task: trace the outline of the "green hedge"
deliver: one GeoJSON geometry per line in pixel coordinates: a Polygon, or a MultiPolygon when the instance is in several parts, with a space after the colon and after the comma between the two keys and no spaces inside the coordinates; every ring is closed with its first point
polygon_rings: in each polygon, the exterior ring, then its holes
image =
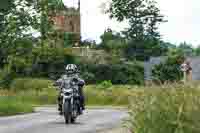
{"type": "Polygon", "coordinates": [[[143,66],[140,65],[136,63],[134,64],[81,64],[79,65],[81,69],[83,79],[85,79],[88,84],[93,84],[100,83],[103,81],[111,81],[113,85],[114,84],[143,84],[144,78],[144,71],[143,66]]]}

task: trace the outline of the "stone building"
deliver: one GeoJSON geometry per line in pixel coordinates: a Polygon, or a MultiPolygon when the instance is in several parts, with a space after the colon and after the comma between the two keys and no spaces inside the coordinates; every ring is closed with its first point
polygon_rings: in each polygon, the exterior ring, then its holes
{"type": "Polygon", "coordinates": [[[78,11],[70,9],[66,9],[63,11],[61,11],[58,13],[56,15],[53,19],[55,27],[55,29],[59,30],[60,31],[72,33],[75,33],[80,34],[80,13],[78,11]]]}
{"type": "Polygon", "coordinates": [[[74,5],[74,7],[67,7],[67,5],[66,4],[66,8],[58,12],[52,17],[54,24],[54,28],[58,31],[64,35],[64,40],[69,38],[69,35],[71,38],[69,39],[73,39],[73,45],[79,44],[80,40],[81,32],[81,24],[80,7],[80,0],[73,0],[78,2],[75,3],[79,5],[74,5]]]}

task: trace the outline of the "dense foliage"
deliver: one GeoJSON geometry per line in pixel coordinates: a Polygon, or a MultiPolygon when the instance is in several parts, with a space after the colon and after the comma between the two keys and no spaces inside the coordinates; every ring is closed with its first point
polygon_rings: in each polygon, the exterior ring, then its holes
{"type": "Polygon", "coordinates": [[[158,65],[154,66],[153,70],[152,71],[153,76],[155,81],[157,81],[163,83],[167,81],[171,82],[178,81],[182,80],[183,76],[183,73],[180,68],[181,64],[183,63],[185,58],[183,54],[180,50],[174,50],[176,51],[172,51],[171,55],[168,56],[166,60],[158,65]]]}
{"type": "Polygon", "coordinates": [[[49,12],[54,13],[64,5],[59,3],[60,0],[55,1],[43,0],[39,0],[35,1],[31,0],[9,0],[7,8],[0,9],[0,58],[0,86],[8,86],[14,77],[19,76],[29,76],[33,75],[34,66],[41,64],[49,63],[49,60],[45,59],[50,58],[51,62],[58,58],[54,58],[61,55],[56,51],[60,51],[52,48],[52,41],[55,38],[51,38],[51,41],[47,39],[53,33],[52,24],[49,12]],[[40,33],[41,37],[35,38],[33,34],[35,31],[40,33]]]}
{"type": "Polygon", "coordinates": [[[159,9],[155,0],[124,0],[123,2],[120,0],[112,0],[109,8],[107,11],[110,15],[111,18],[115,18],[119,21],[128,21],[129,26],[126,30],[122,32],[125,36],[127,40],[129,40],[128,46],[125,51],[126,55],[129,59],[135,59],[145,61],[143,60],[148,60],[150,56],[159,56],[165,54],[166,50],[162,46],[160,42],[160,34],[158,31],[158,25],[163,22],[164,22],[164,16],[162,15],[161,14],[159,9]]]}
{"type": "Polygon", "coordinates": [[[126,36],[132,39],[141,40],[146,39],[146,37],[151,37],[149,38],[155,39],[160,37],[158,30],[157,32],[158,26],[158,24],[164,21],[163,16],[162,16],[155,0],[124,0],[123,2],[120,0],[112,0],[110,7],[108,10],[108,14],[109,13],[111,18],[115,18],[119,21],[121,21],[128,20],[129,24],[129,28],[125,31],[126,36]]]}
{"type": "Polygon", "coordinates": [[[134,59],[142,61],[147,61],[151,58],[149,57],[158,57],[163,55],[167,55],[166,54],[168,50],[160,41],[147,40],[143,41],[139,40],[139,41],[134,40],[130,40],[129,42],[128,40],[128,44],[124,50],[125,56],[127,58],[131,60],[135,60],[134,59]]]}
{"type": "Polygon", "coordinates": [[[82,76],[86,81],[89,84],[101,83],[103,81],[111,81],[113,85],[114,84],[143,84],[144,75],[143,77],[143,75],[144,71],[143,66],[135,62],[136,63],[130,64],[126,63],[122,64],[85,64],[80,64],[81,69],[82,73],[82,76]]]}

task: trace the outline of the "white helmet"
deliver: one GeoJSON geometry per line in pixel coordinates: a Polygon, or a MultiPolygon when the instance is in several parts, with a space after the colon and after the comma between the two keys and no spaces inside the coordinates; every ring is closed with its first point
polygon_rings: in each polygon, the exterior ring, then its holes
{"type": "Polygon", "coordinates": [[[68,64],[66,67],[66,71],[70,73],[78,72],[77,71],[77,66],[74,64],[68,64]]]}

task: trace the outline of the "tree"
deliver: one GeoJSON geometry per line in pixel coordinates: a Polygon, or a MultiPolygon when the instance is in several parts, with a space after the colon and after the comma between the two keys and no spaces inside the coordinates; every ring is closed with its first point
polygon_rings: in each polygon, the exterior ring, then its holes
{"type": "Polygon", "coordinates": [[[28,32],[32,29],[35,29],[37,24],[37,20],[36,13],[33,11],[32,11],[34,7],[33,4],[30,4],[31,1],[29,0],[9,0],[9,4],[8,8],[0,10],[0,15],[2,19],[0,19],[0,58],[1,60],[0,65],[2,68],[4,64],[8,63],[8,56],[16,53],[12,53],[15,48],[16,43],[20,38],[24,38],[32,36],[30,32],[28,32]]]}
{"type": "MultiPolygon", "coordinates": [[[[12,75],[19,74],[27,75],[31,68],[34,63],[35,59],[33,56],[33,52],[32,49],[37,46],[40,42],[33,40],[32,30],[40,31],[42,36],[42,40],[45,40],[49,34],[49,32],[52,28],[51,27],[51,21],[49,17],[49,11],[55,11],[60,8],[59,4],[62,5],[60,0],[8,0],[8,7],[6,8],[0,9],[0,65],[0,69],[2,69],[4,73],[2,79],[6,79],[7,82],[7,77],[11,77],[9,79],[13,79],[12,75]]],[[[44,54],[43,52],[39,54],[44,54]]]]}
{"type": "Polygon", "coordinates": [[[134,59],[142,61],[150,60],[148,59],[152,56],[156,57],[157,56],[166,55],[166,54],[168,50],[168,48],[167,48],[162,45],[161,45],[159,41],[156,42],[152,40],[147,40],[143,41],[139,40],[138,41],[134,40],[129,40],[127,47],[125,48],[125,52],[124,52],[126,57],[131,60],[136,60],[134,59]]]}
{"type": "Polygon", "coordinates": [[[103,45],[109,41],[112,40],[114,40],[116,37],[113,32],[112,29],[106,29],[102,35],[100,36],[101,40],[101,45],[103,45]]]}
{"type": "Polygon", "coordinates": [[[101,40],[100,47],[104,48],[106,50],[111,50],[119,47],[119,45],[113,43],[114,41],[116,42],[120,42],[117,44],[121,43],[121,44],[123,43],[125,47],[126,40],[123,36],[122,38],[122,35],[119,33],[112,31],[112,29],[108,29],[106,30],[105,30],[103,34],[100,36],[101,40]]]}
{"type": "Polygon", "coordinates": [[[86,47],[87,46],[92,47],[96,47],[96,45],[97,45],[95,40],[87,39],[82,41],[81,40],[80,46],[86,47]]]}
{"type": "Polygon", "coordinates": [[[200,56],[200,44],[195,50],[195,54],[196,56],[200,56]]]}
{"type": "Polygon", "coordinates": [[[54,17],[57,13],[59,11],[65,9],[64,2],[63,4],[62,0],[37,0],[35,8],[36,11],[38,12],[40,21],[39,24],[40,22],[39,30],[41,35],[41,39],[42,41],[46,40],[50,35],[51,37],[51,34],[57,34],[53,32],[57,32],[53,29],[52,24],[53,26],[53,21],[52,17],[54,17]]]}
{"type": "Polygon", "coordinates": [[[160,42],[162,46],[168,49],[174,49],[178,47],[176,45],[169,42],[162,41],[160,42]]]}
{"type": "MultiPolygon", "coordinates": [[[[32,37],[32,33],[30,31],[34,30],[38,31],[39,30],[40,31],[42,40],[46,39],[50,30],[52,30],[51,26],[53,26],[49,17],[49,13],[50,11],[55,12],[60,9],[65,7],[61,0],[8,0],[9,6],[5,9],[0,9],[0,57],[1,61],[5,61],[9,54],[13,54],[11,52],[14,47],[17,40],[23,38],[32,37]]],[[[3,63],[1,62],[0,62],[1,65],[3,63]]]]}
{"type": "Polygon", "coordinates": [[[99,48],[106,50],[106,51],[111,53],[114,56],[119,56],[119,57],[123,55],[124,49],[124,47],[125,49],[127,45],[126,40],[120,33],[116,33],[110,29],[106,29],[108,30],[105,30],[103,34],[102,34],[100,38],[101,38],[101,42],[99,46],[99,48]]]}
{"type": "Polygon", "coordinates": [[[191,44],[189,44],[185,42],[181,43],[180,44],[178,47],[178,48],[183,50],[185,56],[191,56],[195,54],[194,50],[191,44]]]}
{"type": "Polygon", "coordinates": [[[122,32],[127,38],[129,41],[129,45],[127,51],[126,49],[126,53],[130,53],[126,56],[130,58],[135,58],[139,60],[145,60],[149,58],[149,56],[158,56],[163,55],[163,51],[165,53],[166,49],[161,46],[160,35],[158,31],[158,24],[164,22],[164,16],[160,14],[160,11],[156,4],[158,4],[153,0],[122,0],[124,1],[118,0],[112,0],[110,7],[107,11],[107,13],[109,13],[111,18],[116,18],[119,22],[126,20],[129,22],[129,26],[126,30],[122,32]]]}
{"type": "Polygon", "coordinates": [[[164,22],[164,18],[162,17],[165,17],[160,14],[160,11],[156,5],[157,3],[153,0],[122,0],[124,1],[118,0],[112,0],[110,7],[107,12],[109,13],[111,18],[115,18],[119,21],[122,22],[120,21],[128,20],[129,24],[129,28],[124,32],[127,36],[128,37],[132,39],[137,39],[141,40],[142,39],[146,39],[146,37],[150,37],[151,38],[156,39],[160,38],[160,35],[158,31],[157,32],[158,26],[158,24],[164,22]]]}

